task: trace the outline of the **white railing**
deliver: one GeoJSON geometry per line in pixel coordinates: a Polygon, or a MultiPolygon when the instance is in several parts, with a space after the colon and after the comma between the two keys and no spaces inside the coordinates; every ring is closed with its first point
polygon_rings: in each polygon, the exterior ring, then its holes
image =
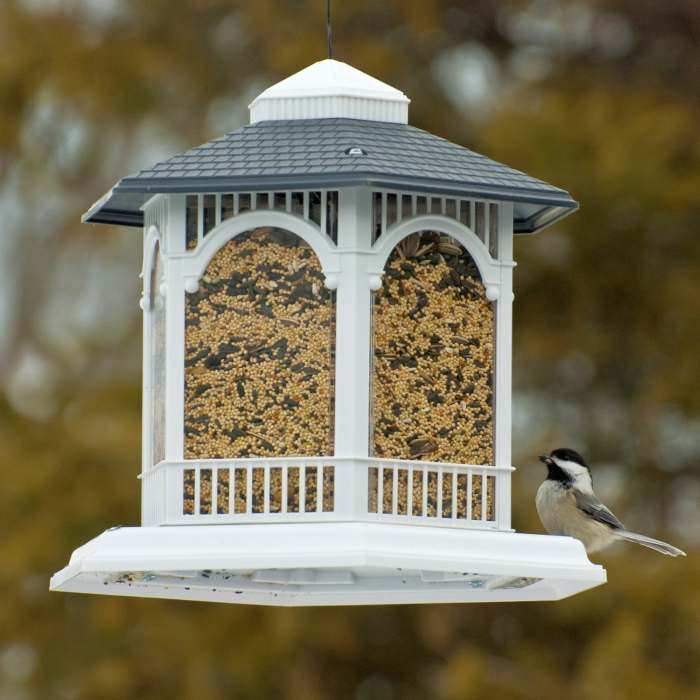
{"type": "Polygon", "coordinates": [[[508,497],[511,467],[461,465],[419,461],[325,457],[193,460],[160,463],[143,475],[143,525],[316,521],[374,521],[488,529],[509,529],[508,497]]]}
{"type": "Polygon", "coordinates": [[[186,245],[187,250],[193,250],[198,246],[211,230],[224,221],[249,211],[264,210],[276,210],[294,214],[316,225],[321,232],[337,244],[338,221],[338,190],[320,190],[314,191],[300,190],[298,191],[257,191],[187,195],[185,213],[186,245]]]}
{"type": "Polygon", "coordinates": [[[476,234],[494,259],[498,259],[498,232],[499,206],[498,202],[408,192],[380,190],[373,192],[373,225],[372,242],[374,243],[403,221],[426,215],[442,215],[459,222],[476,234]]]}

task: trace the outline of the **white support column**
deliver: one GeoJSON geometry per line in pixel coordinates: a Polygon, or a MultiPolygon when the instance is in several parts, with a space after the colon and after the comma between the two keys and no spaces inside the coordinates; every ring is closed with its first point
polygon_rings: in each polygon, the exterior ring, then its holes
{"type": "MultiPolygon", "coordinates": [[[[512,319],[513,289],[512,277],[513,269],[513,203],[504,203],[499,205],[498,246],[500,265],[500,290],[496,312],[496,360],[494,397],[496,426],[495,433],[495,465],[501,467],[511,467],[511,445],[512,319]]],[[[497,499],[497,508],[496,517],[499,529],[509,529],[511,525],[511,472],[499,472],[496,479],[497,499]]]]}
{"type": "MultiPolygon", "coordinates": [[[[371,190],[364,188],[347,188],[339,191],[338,242],[341,269],[338,277],[336,319],[335,451],[337,457],[367,457],[369,453],[369,394],[371,337],[370,333],[371,295],[367,270],[367,260],[371,246],[372,221],[371,190]]],[[[366,479],[355,471],[365,467],[346,462],[335,474],[341,483],[336,484],[336,510],[350,514],[364,508],[366,497],[366,479]]]]}
{"type": "Polygon", "coordinates": [[[163,252],[167,254],[178,253],[183,253],[186,249],[185,231],[186,223],[186,195],[168,195],[168,207],[167,228],[161,227],[161,232],[164,238],[163,252]]]}
{"type": "Polygon", "coordinates": [[[165,457],[166,461],[179,461],[183,460],[184,414],[184,354],[185,334],[184,329],[185,307],[185,293],[182,275],[182,260],[178,258],[170,258],[165,261],[168,284],[167,296],[165,300],[166,308],[166,418],[165,457]]]}
{"type": "MultiPolygon", "coordinates": [[[[141,301],[142,309],[142,425],[141,473],[144,473],[151,465],[152,439],[152,429],[151,425],[152,419],[152,362],[151,311],[149,307],[149,299],[143,296],[141,301]]],[[[145,516],[148,505],[148,497],[146,485],[142,481],[141,486],[141,503],[142,525],[147,523],[145,516]]],[[[150,246],[150,241],[147,227],[144,231],[143,244],[143,261],[148,258],[150,246]]],[[[151,271],[142,265],[142,275],[150,275],[151,271]]],[[[142,279],[143,288],[146,288],[145,279],[142,279]]]]}

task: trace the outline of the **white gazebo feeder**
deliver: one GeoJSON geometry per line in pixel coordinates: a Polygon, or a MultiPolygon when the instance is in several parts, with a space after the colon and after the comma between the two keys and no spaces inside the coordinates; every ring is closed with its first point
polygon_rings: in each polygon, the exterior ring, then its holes
{"type": "Polygon", "coordinates": [[[144,332],[142,526],[111,528],[73,553],[69,565],[51,579],[52,590],[274,605],[312,605],[557,600],[605,582],[605,570],[590,563],[580,542],[571,538],[513,533],[510,520],[511,458],[512,242],[515,234],[536,232],[578,208],[568,193],[407,124],[408,100],[403,93],[345,64],[329,59],[315,64],[266,90],[250,105],[252,124],[124,179],[86,213],[83,221],[144,227],[143,294],[144,332]]]}

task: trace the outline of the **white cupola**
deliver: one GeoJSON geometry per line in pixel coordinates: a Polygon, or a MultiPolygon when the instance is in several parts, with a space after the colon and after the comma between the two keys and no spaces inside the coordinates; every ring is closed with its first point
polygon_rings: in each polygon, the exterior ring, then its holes
{"type": "Polygon", "coordinates": [[[514,236],[539,231],[578,208],[570,193],[407,124],[408,99],[399,91],[341,62],[325,59],[264,91],[251,105],[251,124],[119,181],[82,219],[134,227],[143,231],[143,390],[142,517],[140,526],[111,528],[74,552],[67,567],[52,577],[52,590],[277,605],[301,605],[542,600],[559,599],[605,582],[605,570],[590,563],[580,542],[570,538],[515,533],[511,527],[511,381],[514,236]]]}
{"type": "Polygon", "coordinates": [[[408,107],[410,100],[400,91],[344,63],[331,59],[327,59],[318,62],[266,89],[250,104],[250,120],[252,124],[262,121],[295,119],[340,118],[360,119],[383,122],[408,123],[408,107]]]}

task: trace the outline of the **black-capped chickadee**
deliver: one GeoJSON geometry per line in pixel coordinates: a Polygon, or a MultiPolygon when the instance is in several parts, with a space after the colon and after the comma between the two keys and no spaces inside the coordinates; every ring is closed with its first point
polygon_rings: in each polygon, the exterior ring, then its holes
{"type": "Polygon", "coordinates": [[[540,460],[548,467],[547,479],[540,485],[536,497],[536,507],[543,526],[550,534],[570,536],[580,540],[588,553],[599,551],[617,540],[631,541],[670,556],[686,556],[683,551],[667,543],[636,533],[628,531],[612,512],[595,496],[592,486],[590,470],[583,457],[574,450],[564,448],[553,450],[549,456],[541,456],[540,460]]]}

